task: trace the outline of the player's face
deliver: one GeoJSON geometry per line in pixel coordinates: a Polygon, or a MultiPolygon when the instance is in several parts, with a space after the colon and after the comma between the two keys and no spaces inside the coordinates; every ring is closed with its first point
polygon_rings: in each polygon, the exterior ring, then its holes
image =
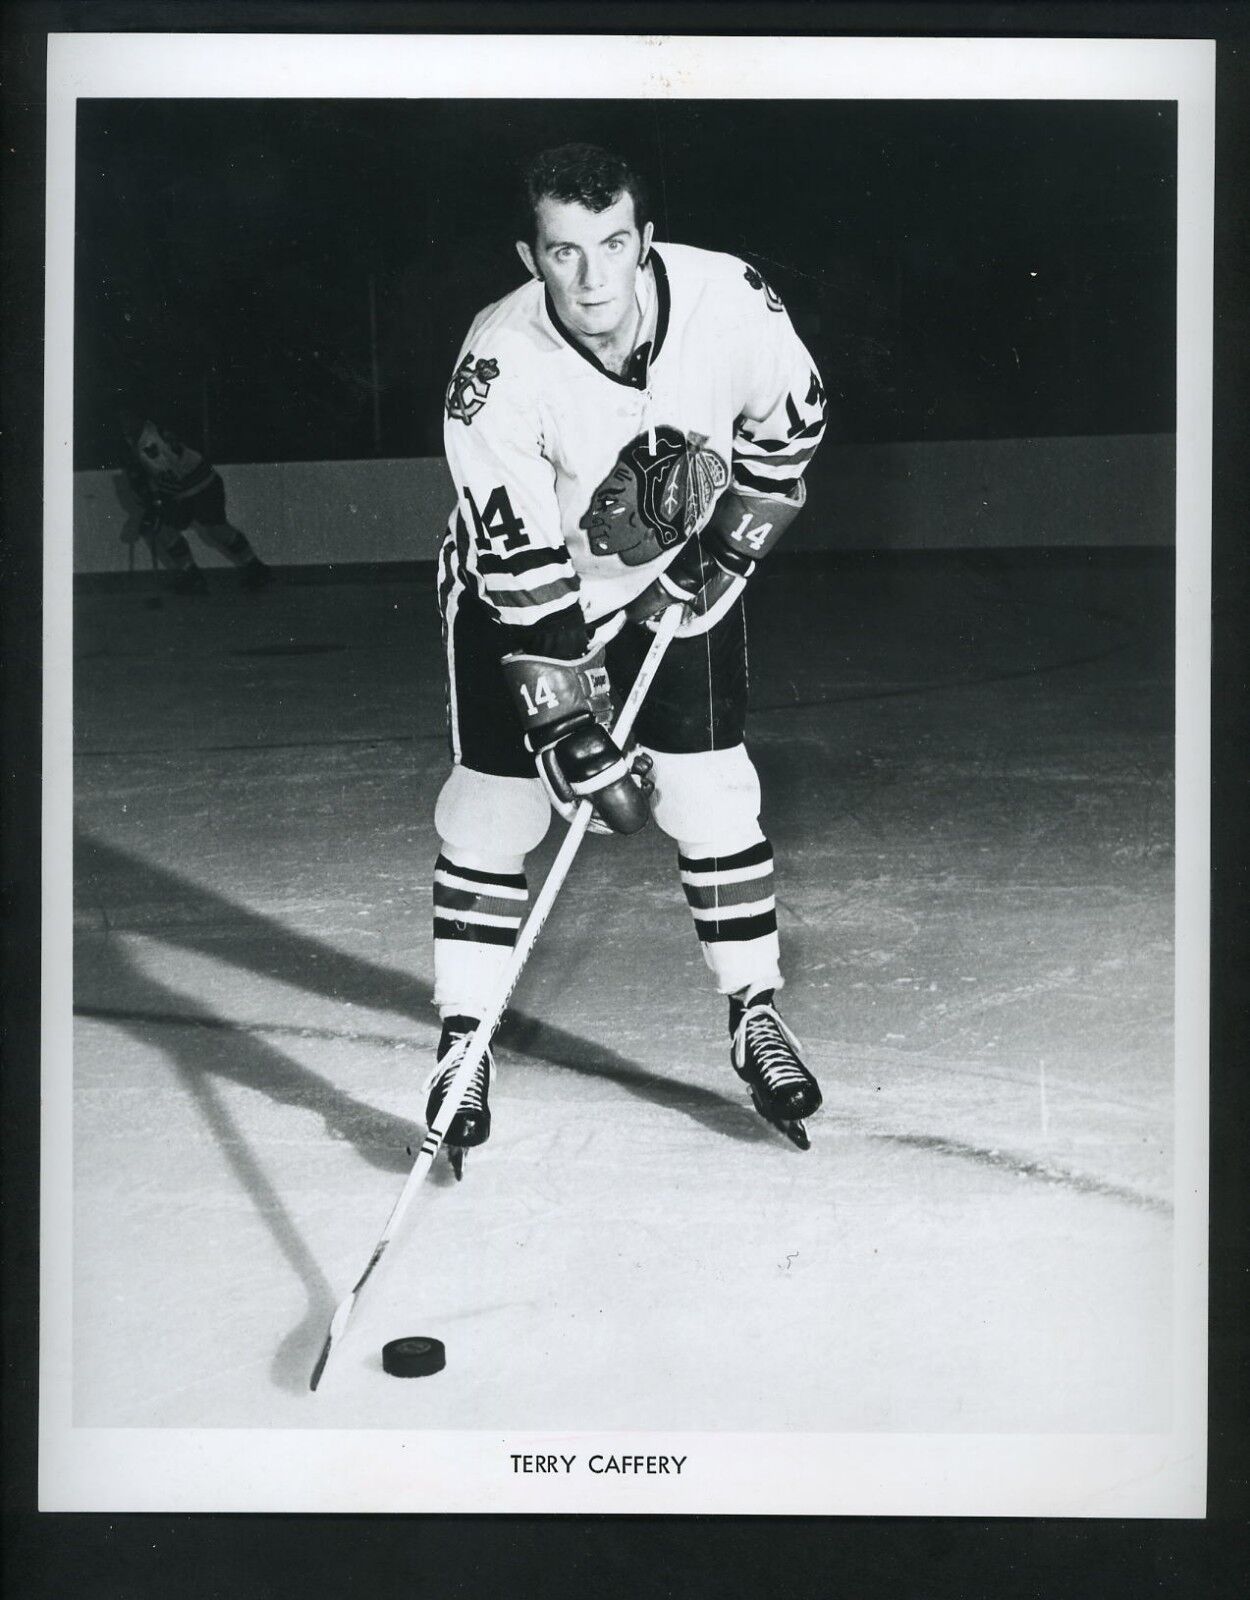
{"type": "Polygon", "coordinates": [[[596,342],[631,333],[636,320],[635,277],[651,241],[652,229],[649,223],[640,235],[636,226],[633,199],[626,190],[606,210],[594,212],[578,204],[545,197],[537,203],[535,246],[519,242],[517,247],[528,269],[545,282],[560,320],[576,336],[596,342]]]}

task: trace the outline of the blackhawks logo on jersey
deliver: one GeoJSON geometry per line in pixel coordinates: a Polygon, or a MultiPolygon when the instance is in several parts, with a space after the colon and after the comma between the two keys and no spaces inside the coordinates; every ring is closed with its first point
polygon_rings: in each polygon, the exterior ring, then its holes
{"type": "Polygon", "coordinates": [[[481,410],[488,396],[490,385],[499,375],[499,365],[495,359],[475,359],[471,351],[466,356],[454,374],[446,394],[446,410],[449,418],[461,421],[469,427],[475,414],[481,410]]]}
{"type": "Polygon", "coordinates": [[[779,295],[754,268],[746,265],[744,274],[751,287],[764,293],[769,311],[780,313],[784,311],[784,305],[779,295]]]}
{"type": "Polygon", "coordinates": [[[728,465],[708,446],[705,436],[693,433],[686,437],[673,427],[663,425],[655,430],[655,454],[650,451],[646,434],[640,435],[622,450],[612,470],[592,495],[590,505],[579,524],[587,533],[594,555],[617,555],[629,566],[643,565],[698,530],[729,479],[728,465]]]}

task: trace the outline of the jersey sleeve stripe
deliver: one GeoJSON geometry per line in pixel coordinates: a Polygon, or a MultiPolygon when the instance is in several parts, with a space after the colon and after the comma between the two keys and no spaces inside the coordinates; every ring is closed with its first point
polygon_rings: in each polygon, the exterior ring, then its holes
{"type": "Polygon", "coordinates": [[[756,455],[756,445],[743,445],[739,440],[735,445],[735,458],[752,460],[761,465],[766,466],[796,464],[808,461],[815,455],[817,446],[813,445],[806,448],[791,448],[780,445],[768,447],[767,453],[756,455]]]}
{"type": "Polygon", "coordinates": [[[490,597],[502,608],[529,608],[535,606],[548,606],[554,603],[565,604],[576,590],[576,585],[563,578],[527,589],[497,586],[493,583],[486,586],[490,597]]]}
{"type": "Polygon", "coordinates": [[[576,590],[572,585],[551,586],[548,598],[509,593],[489,595],[491,600],[499,610],[501,620],[510,626],[525,626],[546,620],[567,607],[576,590]]]}
{"type": "Polygon", "coordinates": [[[485,552],[479,554],[478,569],[483,575],[526,573],[548,566],[558,565],[572,570],[573,564],[567,549],[544,547],[527,549],[501,555],[485,552]]]}
{"type": "Polygon", "coordinates": [[[553,562],[526,572],[495,572],[487,579],[487,587],[503,604],[506,593],[512,592],[522,596],[539,594],[554,585],[569,585],[572,575],[571,565],[567,563],[553,562]]]}
{"type": "Polygon", "coordinates": [[[162,476],[157,485],[158,492],[169,498],[179,500],[189,498],[198,493],[208,486],[217,475],[214,468],[206,462],[202,462],[192,469],[184,479],[165,482],[162,476]]]}
{"type": "Polygon", "coordinates": [[[741,487],[751,488],[767,493],[775,493],[779,490],[790,491],[797,485],[801,474],[790,470],[783,475],[763,476],[753,471],[740,461],[735,461],[733,475],[734,481],[741,487]]]}
{"type": "Polygon", "coordinates": [[[796,440],[817,439],[822,435],[826,426],[826,421],[822,414],[819,419],[783,439],[778,439],[765,435],[756,435],[746,426],[739,427],[736,437],[754,447],[772,450],[782,448],[796,440]]]}

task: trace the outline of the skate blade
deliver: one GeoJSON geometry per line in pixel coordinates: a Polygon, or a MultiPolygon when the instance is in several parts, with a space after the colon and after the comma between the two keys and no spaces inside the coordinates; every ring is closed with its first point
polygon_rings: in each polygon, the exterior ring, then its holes
{"type": "Polygon", "coordinates": [[[751,1098],[754,1108],[767,1124],[777,1130],[800,1150],[805,1151],[810,1150],[810,1141],[804,1122],[799,1119],[785,1119],[770,1115],[763,1105],[758,1095],[752,1090],[751,1098]]]}
{"type": "Polygon", "coordinates": [[[448,1157],[455,1179],[460,1182],[463,1177],[463,1171],[468,1148],[460,1146],[448,1146],[448,1157]]]}

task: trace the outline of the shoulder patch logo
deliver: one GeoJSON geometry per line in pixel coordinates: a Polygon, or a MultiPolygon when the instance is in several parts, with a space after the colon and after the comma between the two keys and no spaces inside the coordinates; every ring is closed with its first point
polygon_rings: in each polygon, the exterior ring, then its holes
{"type": "Polygon", "coordinates": [[[491,383],[499,376],[498,360],[488,358],[476,359],[470,351],[455,372],[446,392],[446,410],[449,418],[462,421],[466,426],[471,425],[473,417],[481,410],[487,400],[491,383]]]}
{"type": "Polygon", "coordinates": [[[769,310],[779,313],[784,311],[784,305],[779,295],[756,270],[748,265],[745,269],[744,276],[751,287],[764,293],[769,310]]]}

